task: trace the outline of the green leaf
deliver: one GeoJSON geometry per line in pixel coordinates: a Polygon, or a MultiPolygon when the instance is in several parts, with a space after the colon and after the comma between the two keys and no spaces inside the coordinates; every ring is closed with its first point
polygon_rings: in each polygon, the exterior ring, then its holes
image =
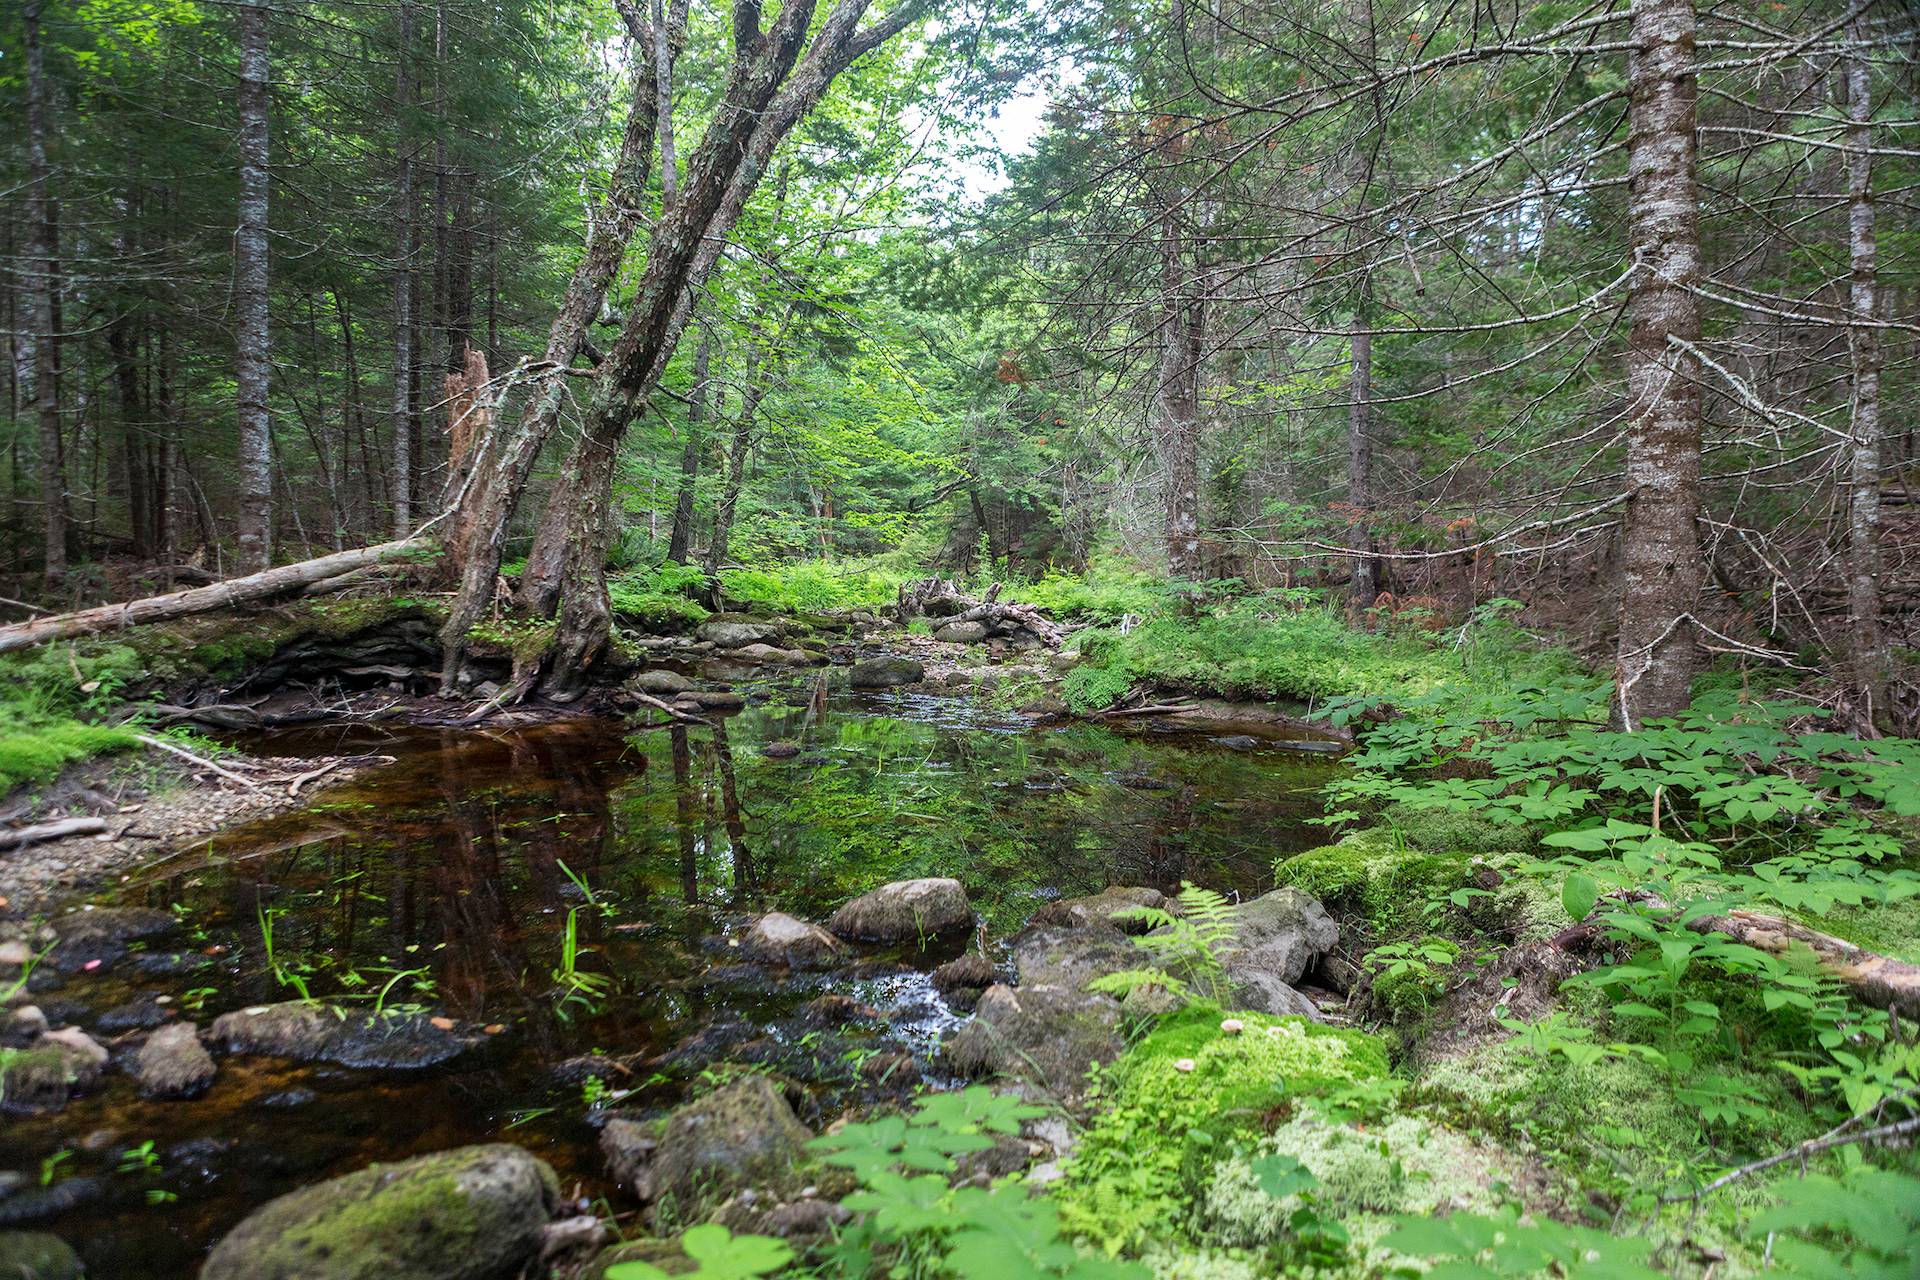
{"type": "Polygon", "coordinates": [[[1593,879],[1584,873],[1572,872],[1563,881],[1561,895],[1563,905],[1571,918],[1576,921],[1584,920],[1593,909],[1599,899],[1599,888],[1593,879]]]}

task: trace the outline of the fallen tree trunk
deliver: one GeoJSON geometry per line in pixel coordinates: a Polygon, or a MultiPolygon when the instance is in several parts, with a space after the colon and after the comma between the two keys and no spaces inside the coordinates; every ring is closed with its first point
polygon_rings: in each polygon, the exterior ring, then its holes
{"type": "Polygon", "coordinates": [[[1696,932],[1720,932],[1739,942],[1774,955],[1784,954],[1796,946],[1805,946],[1812,952],[1822,971],[1851,989],[1864,1003],[1920,1018],[1920,966],[1876,953],[1793,922],[1747,910],[1735,910],[1724,915],[1704,917],[1691,923],[1696,932]]]}
{"type": "MultiPolygon", "coordinates": [[[[1720,933],[1735,941],[1775,955],[1784,955],[1798,945],[1809,949],[1821,971],[1850,989],[1863,1003],[1920,1018],[1920,965],[1885,956],[1785,919],[1745,909],[1734,909],[1722,915],[1705,915],[1689,922],[1690,929],[1705,934],[1720,933]]],[[[1632,891],[1623,897],[1664,911],[1670,906],[1662,897],[1647,891],[1632,891]]],[[[1587,924],[1575,928],[1591,927],[1591,916],[1587,924]]]]}
{"type": "Polygon", "coordinates": [[[44,617],[0,627],[0,654],[54,641],[75,638],[187,617],[268,599],[355,572],[429,545],[425,538],[410,538],[329,555],[213,584],[143,599],[44,617]]]}

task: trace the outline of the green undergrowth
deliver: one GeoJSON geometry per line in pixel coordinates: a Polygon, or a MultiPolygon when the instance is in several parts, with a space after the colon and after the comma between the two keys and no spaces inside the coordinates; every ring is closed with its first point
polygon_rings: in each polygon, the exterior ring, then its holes
{"type": "Polygon", "coordinates": [[[1252,1143],[1300,1099],[1329,1094],[1386,1076],[1385,1052],[1378,1040],[1357,1031],[1324,1027],[1298,1018],[1240,1014],[1237,1034],[1222,1028],[1225,1017],[1217,1006],[1196,1003],[1167,1018],[1109,1068],[1092,1095],[1095,1117],[1057,1190],[1063,1225],[1111,1253],[1134,1250],[1148,1242],[1193,1233],[1198,1195],[1213,1164],[1237,1147],[1252,1143]]]}
{"type": "Polygon", "coordinates": [[[705,573],[696,566],[663,562],[657,565],[632,570],[610,577],[608,585],[611,607],[616,619],[650,633],[676,633],[691,629],[710,616],[710,611],[696,599],[705,587],[705,573]]]}
{"type": "Polygon", "coordinates": [[[724,596],[751,611],[793,614],[855,609],[879,609],[895,604],[900,584],[916,574],[897,564],[893,556],[867,559],[808,561],[776,566],[725,570],[719,575],[724,596]]]}
{"type": "Polygon", "coordinates": [[[1540,649],[1502,621],[1498,610],[1484,609],[1463,632],[1435,633],[1407,622],[1383,621],[1379,630],[1355,629],[1332,603],[1302,588],[1223,598],[1189,613],[1170,604],[1130,629],[1102,628],[1081,633],[1079,644],[1083,662],[1065,681],[1065,698],[1075,710],[1097,710],[1141,686],[1182,694],[1212,694],[1234,699],[1315,702],[1395,690],[1416,694],[1466,687],[1502,687],[1524,673],[1564,669],[1569,661],[1562,655],[1540,649]]]}

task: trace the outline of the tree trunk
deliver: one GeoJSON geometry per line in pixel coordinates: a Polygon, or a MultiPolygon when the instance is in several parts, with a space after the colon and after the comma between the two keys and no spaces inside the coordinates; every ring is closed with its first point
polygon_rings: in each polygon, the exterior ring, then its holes
{"type": "Polygon", "coordinates": [[[571,364],[617,273],[641,214],[654,139],[656,102],[649,45],[636,38],[638,61],[627,122],[605,198],[592,216],[585,247],[550,328],[543,369],[514,428],[502,439],[477,440],[471,465],[476,471],[448,535],[461,537],[459,586],[441,634],[443,692],[452,690],[464,655],[466,635],[484,614],[496,588],[508,524],[542,448],[556,426],[565,397],[565,369],[571,364]]]}
{"type": "Polygon", "coordinates": [[[43,512],[44,583],[50,592],[64,585],[67,569],[67,503],[59,395],[59,336],[57,322],[57,229],[50,185],[47,141],[49,126],[44,51],[40,36],[41,0],[27,0],[24,6],[29,170],[27,199],[28,243],[28,294],[34,346],[33,384],[39,431],[39,479],[43,512]]]}
{"type": "MultiPolygon", "coordinates": [[[[120,420],[128,509],[131,553],[137,561],[149,561],[155,552],[151,538],[152,520],[149,505],[151,493],[144,407],[141,400],[138,355],[140,343],[131,316],[123,314],[108,328],[107,339],[114,366],[120,405],[120,420]]],[[[131,247],[122,240],[119,248],[123,260],[131,260],[131,247]]]]}
{"type": "Polygon", "coordinates": [[[683,444],[680,473],[667,559],[674,564],[687,564],[694,511],[699,461],[704,442],[704,428],[709,390],[709,376],[712,342],[711,333],[703,333],[697,348],[694,363],[694,381],[687,415],[686,438],[683,444]]]}
{"type": "Polygon", "coordinates": [[[1696,128],[1695,15],[1692,0],[1635,0],[1627,71],[1631,101],[1628,178],[1631,254],[1636,265],[1629,296],[1627,498],[1622,545],[1623,577],[1618,645],[1616,727],[1629,730],[1646,719],[1684,710],[1700,659],[1696,610],[1704,571],[1696,520],[1700,505],[1701,407],[1698,360],[1680,345],[1697,343],[1702,322],[1695,289],[1701,280],[1696,128]]]}
{"type": "Polygon", "coordinates": [[[394,210],[393,348],[391,414],[392,472],[389,479],[393,535],[404,538],[412,528],[411,486],[413,470],[410,391],[413,367],[412,265],[413,247],[412,222],[413,197],[412,163],[406,118],[412,107],[410,64],[413,24],[412,4],[402,0],[398,17],[399,30],[395,71],[396,155],[394,210]]]}
{"type": "Polygon", "coordinates": [[[1165,474],[1165,530],[1169,575],[1192,583],[1202,576],[1199,531],[1198,445],[1200,432],[1200,384],[1205,328],[1205,304],[1196,282],[1190,279],[1177,211],[1170,209],[1163,215],[1162,252],[1162,353],[1157,386],[1156,441],[1165,474]]]}
{"type": "Polygon", "coordinates": [[[1349,593],[1351,606],[1357,611],[1371,608],[1381,592],[1379,566],[1372,526],[1371,335],[1367,330],[1367,310],[1364,306],[1355,314],[1359,326],[1350,338],[1349,416],[1347,482],[1351,543],[1353,551],[1349,593]]]}
{"type": "MultiPolygon", "coordinates": [[[[1877,283],[1876,219],[1871,190],[1872,96],[1868,62],[1857,52],[1845,61],[1847,105],[1846,163],[1848,182],[1850,284],[1852,395],[1847,573],[1848,641],[1853,683],[1865,700],[1863,723],[1886,718],[1889,661],[1885,641],[1878,585],[1880,571],[1879,496],[1881,461],[1880,394],[1881,355],[1874,321],[1877,283]]],[[[1852,40],[1863,45],[1867,38],[1864,22],[1857,15],[1852,25],[1852,40]]]]}
{"type": "Polygon", "coordinates": [[[270,377],[268,239],[269,178],[268,167],[269,56],[267,0],[245,0],[239,11],[240,41],[239,125],[240,179],[239,219],[235,240],[235,296],[238,328],[236,354],[237,415],[239,424],[237,566],[242,575],[264,570],[272,560],[271,426],[268,401],[270,377]]]}
{"type": "Polygon", "coordinates": [[[743,488],[745,467],[752,445],[755,416],[764,391],[752,374],[757,365],[749,361],[749,381],[733,428],[723,489],[716,506],[713,531],[705,561],[706,575],[717,597],[718,574],[727,557],[731,533],[739,498],[743,488]]]}

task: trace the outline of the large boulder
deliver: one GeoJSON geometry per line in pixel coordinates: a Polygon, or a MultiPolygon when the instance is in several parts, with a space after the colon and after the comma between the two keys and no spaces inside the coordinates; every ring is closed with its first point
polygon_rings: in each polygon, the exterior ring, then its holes
{"type": "Polygon", "coordinates": [[[1294,986],[1318,958],[1332,950],[1338,940],[1338,928],[1317,898],[1296,889],[1282,888],[1239,905],[1232,910],[1233,930],[1231,941],[1218,952],[1231,988],[1231,1004],[1237,1008],[1275,1014],[1298,1014],[1318,1020],[1320,1013],[1294,986]]]}
{"type": "Polygon", "coordinates": [[[1031,916],[1029,924],[1082,928],[1094,925],[1108,925],[1127,933],[1145,933],[1149,926],[1131,919],[1114,919],[1117,915],[1141,908],[1165,908],[1168,900],[1164,894],[1150,887],[1111,886],[1093,895],[1058,900],[1044,905],[1031,916]]]}
{"type": "Polygon", "coordinates": [[[388,1165],[377,1165],[281,1196],[249,1215],[215,1247],[200,1273],[200,1280],[511,1280],[537,1260],[545,1227],[560,1204],[559,1184],[550,1166],[515,1145],[489,1144],[454,1149],[388,1165]]]}
{"type": "Polygon", "coordinates": [[[944,642],[968,644],[977,643],[986,639],[989,633],[989,629],[986,623],[979,621],[955,621],[939,627],[934,633],[934,639],[944,642]]]}
{"type": "Polygon", "coordinates": [[[169,1024],[155,1031],[138,1053],[133,1068],[142,1096],[152,1098],[194,1098],[205,1092],[214,1079],[217,1068],[211,1056],[201,1043],[194,1025],[182,1022],[169,1024]]]}
{"type": "Polygon", "coordinates": [[[1106,926],[1075,928],[1031,926],[1017,934],[1011,943],[1020,986],[1057,986],[1073,991],[1085,991],[1091,982],[1106,975],[1125,970],[1153,967],[1156,961],[1137,944],[1117,930],[1106,926]]]}
{"type": "Polygon", "coordinates": [[[783,965],[795,969],[829,968],[845,954],[845,944],[825,929],[782,912],[770,912],[756,919],[740,940],[740,950],[749,959],[763,963],[783,965]]]}
{"type": "Polygon", "coordinates": [[[1017,989],[995,984],[980,997],[974,1020],[955,1031],[944,1044],[948,1061],[957,1072],[966,1076],[1004,1075],[1023,1079],[1061,1096],[1078,1094],[1091,1067],[1113,1061],[1125,1049],[1119,1002],[1106,995],[1072,991],[1056,986],[1024,986],[1017,989]]]}
{"type": "Polygon", "coordinates": [[[803,650],[782,648],[775,645],[763,643],[750,643],[734,650],[727,656],[731,659],[759,664],[806,665],[810,656],[803,650]]]}
{"type": "Polygon", "coordinates": [[[627,679],[627,686],[635,691],[652,695],[671,695],[691,691],[697,682],[687,676],[665,668],[656,668],[642,671],[627,679]]]}
{"type": "Polygon", "coordinates": [[[304,1062],[325,1061],[356,1068],[409,1069],[437,1066],[477,1046],[485,1038],[477,1028],[418,1012],[352,1011],[314,1002],[291,1001],[272,1005],[250,1007],[217,1017],[210,1029],[211,1037],[232,1052],[282,1057],[304,1062]]]}
{"type": "Polygon", "coordinates": [[[58,1236],[42,1232],[18,1231],[0,1231],[0,1280],[82,1280],[85,1274],[84,1266],[74,1250],[58,1236]]]}
{"type": "Polygon", "coordinates": [[[920,682],[925,677],[925,669],[922,663],[914,659],[900,656],[884,656],[857,661],[849,671],[848,682],[854,689],[890,689],[920,682]]]}
{"type": "Polygon", "coordinates": [[[701,624],[696,633],[698,639],[724,649],[737,649],[748,645],[769,643],[780,638],[781,630],[779,624],[744,617],[723,615],[714,617],[701,624]]]}
{"type": "Polygon", "coordinates": [[[744,1075],[723,1087],[676,1109],[663,1123],[614,1118],[603,1128],[600,1143],[611,1173],[641,1201],[650,1203],[669,1197],[682,1212],[701,1201],[723,1199],[739,1188],[759,1184],[778,1184],[802,1160],[811,1132],[799,1121],[778,1088],[767,1076],[744,1075]]]}
{"type": "Polygon", "coordinates": [[[828,921],[828,930],[844,939],[894,945],[963,932],[974,924],[974,915],[963,885],[951,878],[925,878],[888,883],[843,905],[828,921]]]}

